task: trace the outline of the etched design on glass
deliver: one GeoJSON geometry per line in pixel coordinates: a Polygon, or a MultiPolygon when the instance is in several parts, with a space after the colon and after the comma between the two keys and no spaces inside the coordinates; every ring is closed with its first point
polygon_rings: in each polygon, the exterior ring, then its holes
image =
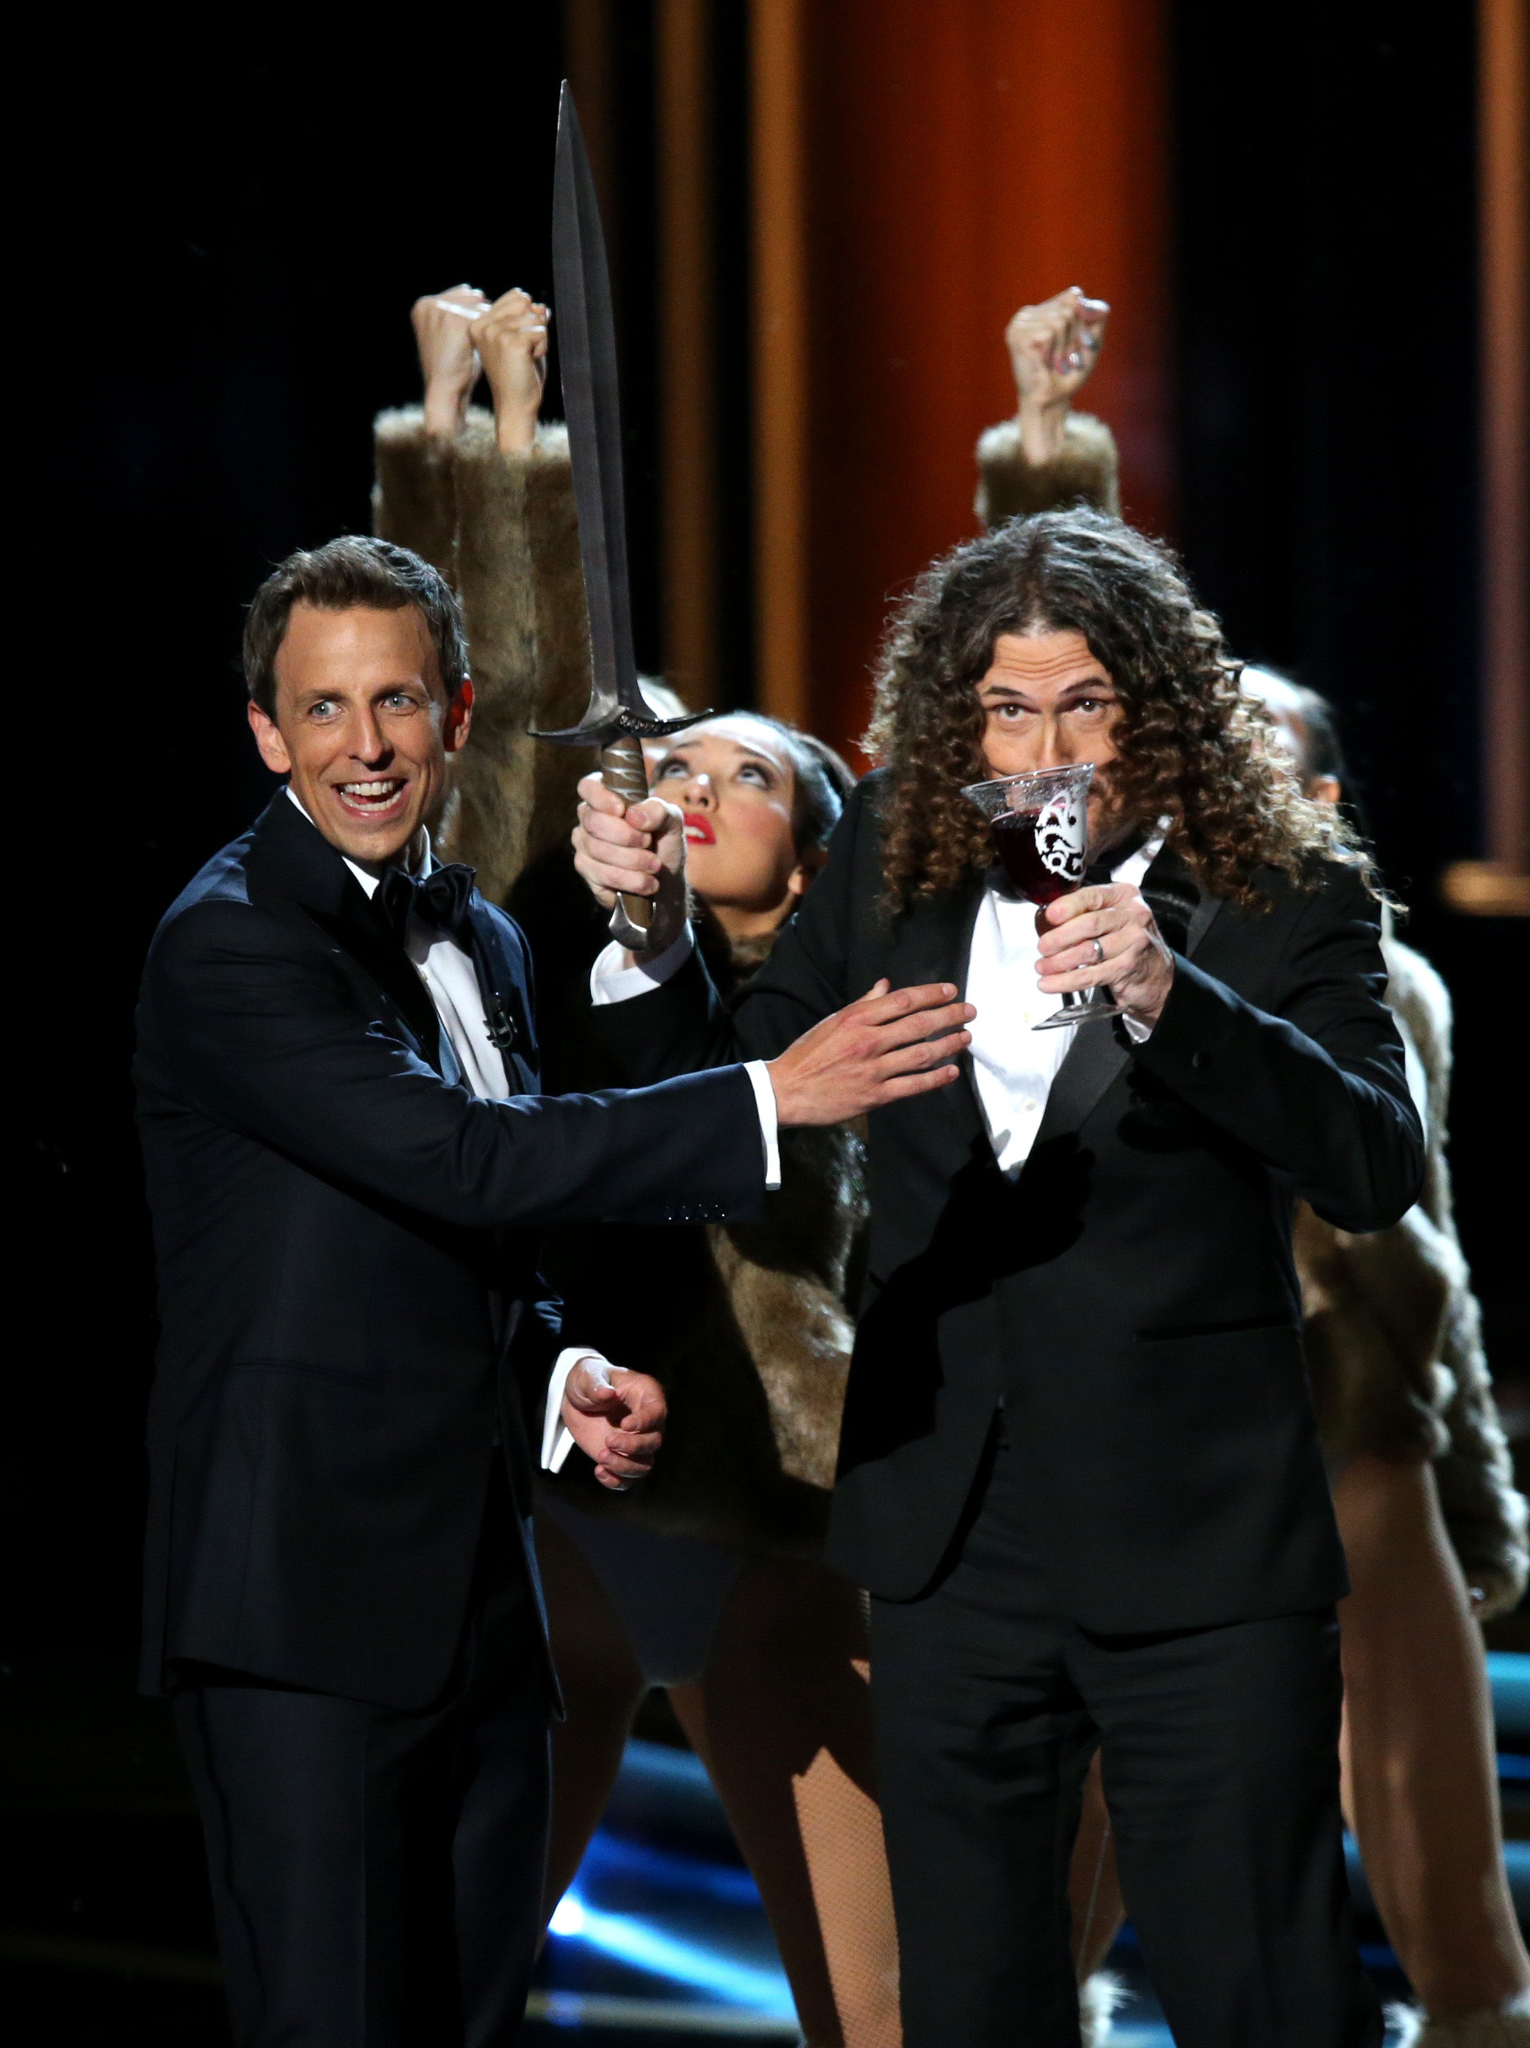
{"type": "MultiPolygon", "coordinates": [[[[1080,889],[1086,871],[1089,787],[1095,770],[1092,763],[995,778],[965,787],[963,791],[988,820],[994,856],[1012,888],[1035,905],[1038,936],[1048,929],[1048,906],[1080,889]]],[[[1070,967],[1065,971],[1098,974],[1100,978],[1063,992],[1061,1008],[1031,1027],[1035,1029],[1057,1028],[1122,1014],[1111,993],[1102,960],[1094,969],[1070,967]]]]}
{"type": "Polygon", "coordinates": [[[1087,807],[1074,790],[1058,796],[1042,807],[1036,816],[1034,830],[1037,848],[1043,866],[1051,873],[1075,883],[1081,880],[1084,872],[1087,831],[1087,807]]]}

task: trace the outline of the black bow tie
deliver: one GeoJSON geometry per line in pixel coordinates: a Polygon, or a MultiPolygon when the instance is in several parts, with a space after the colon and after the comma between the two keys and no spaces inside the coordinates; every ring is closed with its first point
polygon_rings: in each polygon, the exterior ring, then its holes
{"type": "Polygon", "coordinates": [[[1141,849],[1149,837],[1145,827],[1137,827],[1124,839],[1115,843],[1100,857],[1086,866],[1082,886],[1092,886],[1108,884],[1113,881],[1116,870],[1141,849]]]}
{"type": "Polygon", "coordinates": [[[419,881],[398,867],[389,868],[381,879],[375,898],[400,945],[406,944],[410,914],[417,915],[460,943],[466,943],[470,932],[469,907],[475,884],[475,869],[459,862],[436,867],[429,875],[419,881]]]}

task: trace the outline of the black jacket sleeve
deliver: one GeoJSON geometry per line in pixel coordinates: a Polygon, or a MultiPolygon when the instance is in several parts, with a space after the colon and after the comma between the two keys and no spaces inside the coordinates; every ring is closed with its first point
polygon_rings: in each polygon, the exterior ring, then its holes
{"type": "Polygon", "coordinates": [[[1402,1043],[1383,1000],[1386,980],[1375,904],[1353,872],[1333,867],[1300,906],[1275,972],[1275,1013],[1256,1007],[1190,961],[1177,958],[1174,984],[1154,1032],[1135,1052],[1139,1063],[1203,1116],[1292,1179],[1294,1189],[1323,1217],[1348,1231],[1367,1232],[1391,1225],[1418,1199],[1424,1172],[1424,1136],[1407,1087],[1402,1043]]]}
{"type": "Polygon", "coordinates": [[[753,1215],[762,1204],[764,1153],[752,1088],[741,1067],[683,1077],[648,1091],[484,1101],[446,1083],[391,1033],[363,1022],[344,977],[319,954],[305,955],[277,916],[253,906],[223,901],[192,906],[161,929],[146,968],[141,1061],[168,1095],[337,1182],[465,1227],[538,1226],[573,1220],[691,1221],[698,1206],[717,1221],[753,1215]]]}

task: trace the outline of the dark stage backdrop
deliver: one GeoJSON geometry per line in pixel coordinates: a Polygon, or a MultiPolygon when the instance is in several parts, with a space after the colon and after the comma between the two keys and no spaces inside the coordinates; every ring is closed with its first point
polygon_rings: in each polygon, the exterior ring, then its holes
{"type": "MultiPolygon", "coordinates": [[[[9,584],[25,652],[14,668],[14,714],[30,745],[12,767],[31,811],[18,844],[38,892],[29,910],[10,1098],[26,1138],[19,1178],[24,1253],[15,1270],[4,1420],[8,1638],[19,1648],[126,1651],[136,1633],[142,1422],[153,1340],[152,1276],[128,1079],[132,1002],[155,920],[202,861],[246,826],[273,787],[249,745],[237,659],[243,605],[269,566],[295,547],[369,526],[370,421],[375,410],[419,396],[408,311],[414,296],[467,278],[493,293],[518,283],[551,298],[547,229],[560,50],[557,8],[513,7],[470,34],[442,25],[440,48],[361,20],[341,45],[305,26],[301,39],[247,12],[238,40],[134,37],[111,49],[56,51],[49,171],[28,187],[25,339],[13,403],[25,458],[9,584]]],[[[638,494],[653,485],[639,445],[633,463],[638,494]]]]}
{"type": "MultiPolygon", "coordinates": [[[[436,51],[427,37],[265,43],[252,16],[240,47],[144,39],[58,52],[48,82],[52,151],[27,188],[15,417],[23,480],[13,558],[13,780],[25,793],[12,1066],[22,1224],[3,1421],[11,1642],[32,1648],[128,1650],[136,1625],[142,1417],[153,1339],[152,1283],[127,1078],[134,986],[153,922],[198,864],[247,823],[270,789],[247,739],[236,659],[242,605],[269,564],[294,547],[366,525],[371,414],[416,393],[408,307],[417,292],[461,280],[550,294],[546,230],[559,49],[557,10],[511,7],[436,51]]],[[[1521,932],[1436,910],[1433,885],[1446,860],[1477,852],[1473,225],[1470,9],[1305,6],[1243,10],[1179,0],[1171,38],[1174,267],[1166,387],[1176,393],[1179,533],[1193,572],[1244,654],[1288,666],[1338,698],[1389,878],[1418,906],[1413,932],[1456,991],[1460,1060],[1454,1128],[1463,1231],[1487,1304],[1497,1363],[1526,1378],[1524,1287],[1511,1231],[1517,1200],[1503,1039],[1518,1023],[1507,980],[1521,932]]],[[[653,10],[615,9],[614,177],[639,659],[658,664],[653,10]]],[[[748,206],[735,181],[718,192],[719,234],[744,236],[748,206]]],[[[723,436],[748,439],[743,377],[724,396],[723,436]]]]}
{"type": "Polygon", "coordinates": [[[1456,1005],[1456,1072],[1451,1129],[1460,1229],[1484,1305],[1489,1355],[1522,1428],[1530,1396],[1530,1332],[1522,1254],[1524,1085],[1507,1018],[1528,966],[1524,921],[1465,918],[1440,905],[1438,879],[1449,861],[1483,855],[1479,701],[1478,368],[1473,9],[1364,4],[1229,8],[1212,0],[1177,0],[1171,70],[1174,86],[1179,538],[1195,583],[1244,657],[1286,668],[1336,701],[1360,799],[1389,883],[1412,908],[1402,933],[1443,971],[1456,1005]]]}

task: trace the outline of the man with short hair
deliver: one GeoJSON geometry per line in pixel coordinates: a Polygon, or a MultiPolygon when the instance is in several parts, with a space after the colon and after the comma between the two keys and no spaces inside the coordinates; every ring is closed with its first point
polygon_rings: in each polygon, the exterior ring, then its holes
{"type": "MultiPolygon", "coordinates": [[[[145,966],[135,1075],[160,1278],[162,1337],[148,1430],[151,1471],[143,1683],[170,1692],[200,1804],[235,2035],[242,2044],[464,2041],[490,2048],[517,2038],[538,1928],[547,1800],[546,1721],[555,1699],[530,1534],[530,1461],[523,1408],[548,1389],[543,1459],[556,1464],[575,1442],[613,1489],[641,1480],[657,1450],[665,1412],[657,1383],[560,1343],[558,1307],[536,1275],[536,1231],[564,1220],[719,1221],[753,1214],[773,1179],[776,1123],[824,1123],[951,1080],[965,1012],[947,988],[868,997],[778,1060],[691,1077],[650,1090],[558,1099],[540,1095],[528,967],[517,928],[475,893],[471,869],[434,865],[427,832],[471,723],[472,691],[456,598],[421,558],[383,541],[349,537],[284,562],[257,593],[244,636],[251,722],[264,762],[289,780],[250,832],[213,858],[165,915],[145,966]]],[[[612,1276],[641,1305],[642,1274],[612,1276]]]]}

